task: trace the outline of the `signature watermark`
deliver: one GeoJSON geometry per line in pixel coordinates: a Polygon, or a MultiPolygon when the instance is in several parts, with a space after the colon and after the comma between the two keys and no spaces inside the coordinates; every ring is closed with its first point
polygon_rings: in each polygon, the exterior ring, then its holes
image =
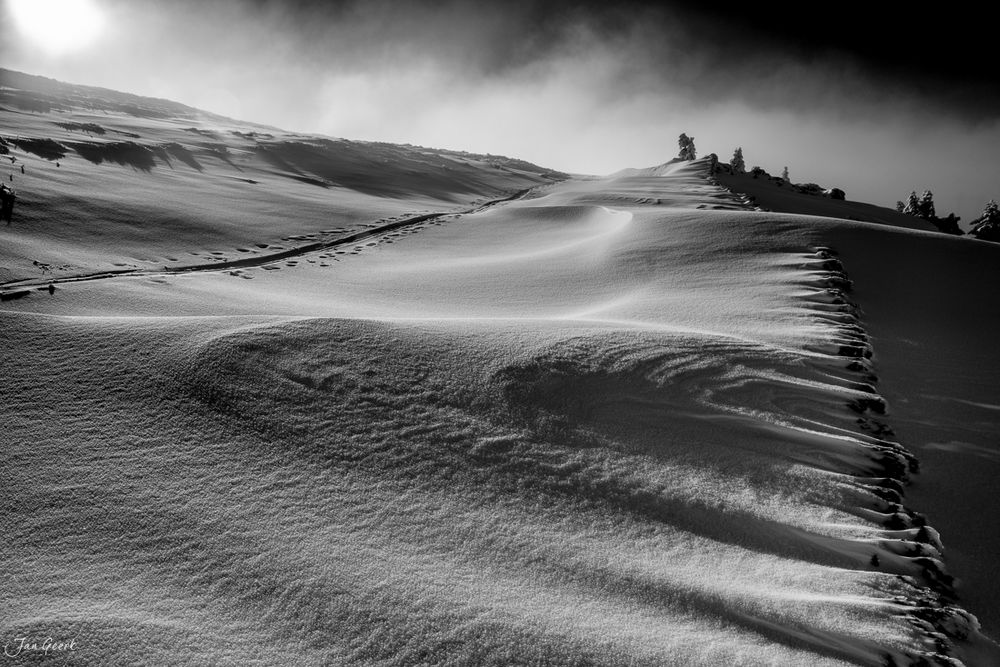
{"type": "Polygon", "coordinates": [[[57,640],[52,637],[34,638],[28,636],[15,637],[13,641],[5,643],[3,649],[4,656],[13,657],[34,653],[41,653],[47,655],[77,650],[78,646],[75,638],[68,640],[57,640]]]}

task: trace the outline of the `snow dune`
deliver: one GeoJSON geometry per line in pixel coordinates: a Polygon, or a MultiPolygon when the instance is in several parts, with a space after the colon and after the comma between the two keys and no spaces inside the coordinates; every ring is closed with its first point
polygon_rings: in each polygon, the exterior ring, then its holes
{"type": "Polygon", "coordinates": [[[832,237],[850,247],[853,231],[811,217],[742,211],[732,195],[707,183],[702,161],[544,186],[503,205],[421,221],[363,241],[235,271],[142,274],[59,284],[56,292],[5,302],[0,315],[7,420],[0,492],[9,530],[3,551],[5,614],[0,632],[78,636],[80,660],[105,663],[240,664],[867,664],[974,664],[983,645],[975,619],[953,601],[938,532],[904,504],[904,486],[917,464],[891,433],[864,317],[859,320],[832,237]]]}
{"type": "MultiPolygon", "coordinates": [[[[777,419],[778,399],[726,379],[733,357],[748,364],[743,348],[655,334],[632,335],[619,329],[394,323],[319,319],[267,325],[221,320],[52,320],[18,317],[6,331],[31,344],[11,381],[22,387],[13,403],[13,451],[7,451],[5,495],[19,499],[7,569],[34,575],[7,583],[13,627],[50,632],[63,628],[81,636],[94,659],[175,659],[178,645],[191,645],[190,661],[279,662],[288,654],[304,661],[621,662],[713,663],[770,660],[786,663],[880,662],[885,651],[903,652],[915,646],[904,600],[908,587],[887,574],[864,571],[870,553],[882,553],[887,569],[920,574],[901,557],[894,566],[884,531],[854,516],[866,480],[829,471],[814,443],[745,427],[744,421],[777,419]],[[57,366],[58,384],[37,375],[60,349],[73,363],[57,366]]],[[[843,405],[827,392],[800,391],[796,400],[821,413],[843,405]]],[[[874,465],[861,441],[837,451],[861,468],[874,465]]],[[[762,350],[752,363],[772,366],[778,361],[762,350]]]]}

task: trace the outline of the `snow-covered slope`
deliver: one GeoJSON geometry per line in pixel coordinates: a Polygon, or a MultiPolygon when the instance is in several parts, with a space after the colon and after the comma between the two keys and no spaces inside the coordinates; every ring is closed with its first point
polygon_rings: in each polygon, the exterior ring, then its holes
{"type": "Polygon", "coordinates": [[[313,242],[431,211],[460,210],[565,176],[510,158],[302,135],[224,118],[170,102],[62,83],[0,69],[0,179],[16,189],[18,198],[10,226],[0,228],[0,280],[88,274],[92,272],[214,263],[282,250],[298,243],[313,242]]]}
{"type": "MultiPolygon", "coordinates": [[[[952,592],[951,525],[961,544],[981,544],[969,526],[995,517],[995,502],[983,495],[968,516],[951,516],[939,501],[969,502],[954,472],[995,465],[996,364],[974,362],[996,325],[992,301],[981,318],[921,271],[934,256],[954,282],[997,263],[993,248],[975,241],[826,218],[749,211],[706,179],[706,163],[690,161],[651,171],[541,185],[517,198],[478,208],[471,202],[503,195],[496,181],[456,207],[438,196],[416,220],[296,241],[302,251],[182,272],[146,263],[125,274],[86,278],[99,264],[7,284],[0,317],[1,385],[8,416],[0,450],[0,502],[7,519],[0,633],[77,637],[74,661],[113,664],[920,664],[990,665],[997,654],[952,592]],[[954,331],[930,315],[959,316],[982,331],[936,357],[954,331]],[[974,415],[959,437],[949,432],[965,414],[974,415]],[[967,467],[937,466],[946,457],[967,467]]],[[[959,562],[959,576],[985,577],[986,562],[974,551],[959,562]]],[[[982,594],[969,609],[995,615],[995,603],[982,594]]],[[[94,258],[121,252],[109,241],[94,244],[94,258]]],[[[252,231],[232,228],[230,241],[249,245],[252,231]]]]}
{"type": "Polygon", "coordinates": [[[928,221],[884,207],[848,199],[834,199],[827,196],[804,193],[778,179],[746,173],[738,174],[723,171],[713,175],[713,179],[734,193],[739,193],[752,202],[754,207],[768,211],[801,214],[874,223],[908,229],[926,231],[938,231],[936,227],[928,221]]]}

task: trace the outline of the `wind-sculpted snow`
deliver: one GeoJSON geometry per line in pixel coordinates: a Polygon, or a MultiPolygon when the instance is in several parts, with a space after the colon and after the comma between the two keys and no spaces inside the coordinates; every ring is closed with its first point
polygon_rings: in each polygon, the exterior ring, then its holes
{"type": "Polygon", "coordinates": [[[940,535],[904,502],[905,485],[918,463],[893,436],[871,358],[874,348],[849,297],[850,279],[832,249],[808,243],[807,219],[732,210],[732,201],[704,185],[696,164],[606,181],[569,181],[504,206],[395,232],[325,267],[306,261],[279,271],[253,270],[251,281],[227,273],[95,280],[13,302],[0,314],[5,375],[0,382],[8,409],[0,497],[8,525],[0,590],[7,607],[0,633],[77,637],[76,661],[98,664],[482,664],[721,665],[960,664],[962,639],[975,634],[977,621],[954,603],[940,535]],[[37,314],[58,305],[74,316],[37,314]]]}

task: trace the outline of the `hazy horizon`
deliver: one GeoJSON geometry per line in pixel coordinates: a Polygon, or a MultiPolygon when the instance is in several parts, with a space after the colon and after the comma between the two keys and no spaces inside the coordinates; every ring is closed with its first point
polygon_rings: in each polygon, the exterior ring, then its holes
{"type": "MultiPolygon", "coordinates": [[[[0,66],[63,80],[165,98],[235,118],[301,132],[510,155],[567,172],[600,174],[661,163],[676,155],[678,133],[693,135],[700,155],[715,152],[725,161],[741,145],[748,163],[777,174],[787,165],[793,180],[843,188],[849,198],[889,206],[913,190],[932,189],[940,216],[954,210],[966,223],[1000,194],[991,159],[1000,139],[1000,105],[985,65],[961,62],[955,49],[969,33],[953,34],[958,19],[935,19],[934,48],[904,53],[892,47],[913,19],[895,26],[832,17],[827,27],[778,24],[781,14],[773,9],[714,11],[680,1],[664,7],[634,2],[609,8],[596,3],[522,2],[486,7],[460,2],[416,2],[400,8],[385,2],[137,2],[87,0],[91,8],[64,39],[40,36],[23,27],[2,45],[0,66]],[[884,48],[872,44],[886,31],[884,48]]],[[[4,0],[4,21],[13,22],[16,0],[4,0]]]]}

